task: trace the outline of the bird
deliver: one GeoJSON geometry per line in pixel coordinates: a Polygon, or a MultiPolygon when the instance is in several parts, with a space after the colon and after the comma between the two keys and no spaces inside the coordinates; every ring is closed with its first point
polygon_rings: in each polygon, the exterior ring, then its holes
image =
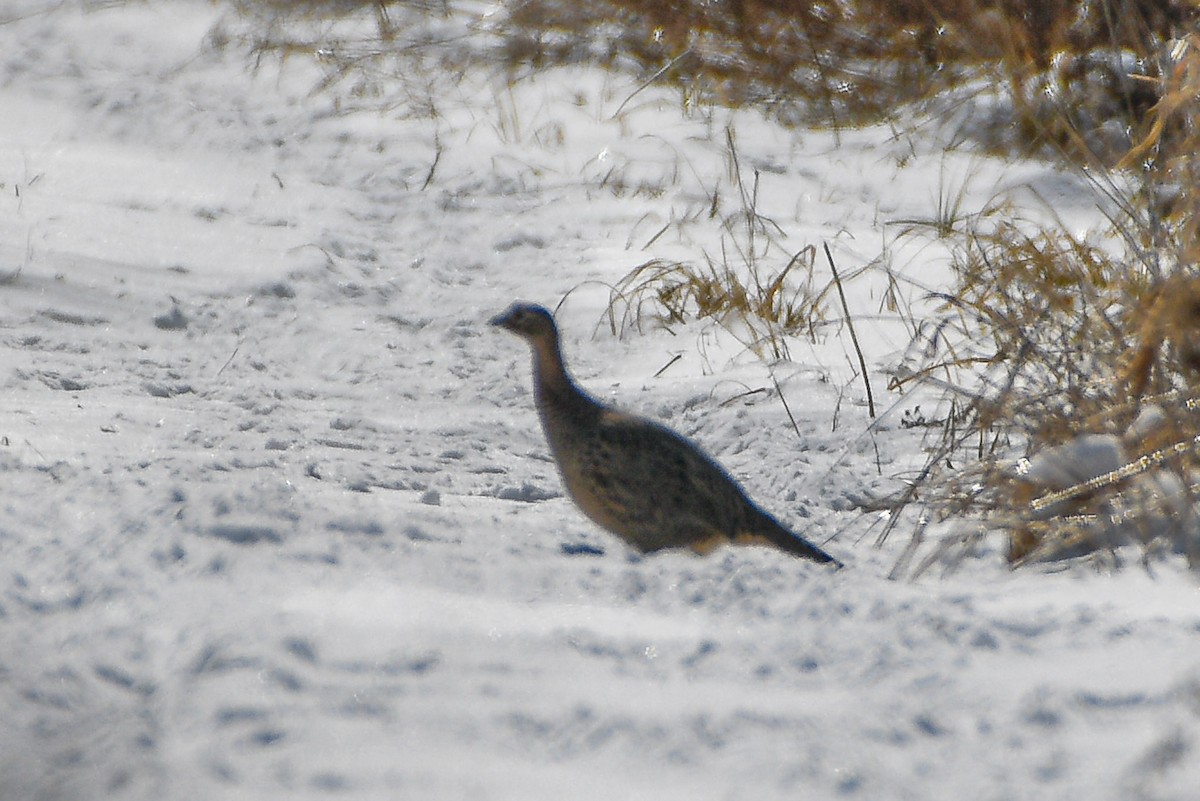
{"type": "Polygon", "coordinates": [[[578,386],[564,365],[558,329],[553,315],[540,305],[518,301],[488,322],[523,338],[532,349],[534,397],[544,434],[568,495],[587,517],[643,554],[669,549],[688,549],[703,555],[725,544],[755,544],[771,546],[793,555],[842,568],[842,562],[786,527],[752,501],[742,487],[722,467],[693,442],[656,421],[603,404],[578,386]]]}

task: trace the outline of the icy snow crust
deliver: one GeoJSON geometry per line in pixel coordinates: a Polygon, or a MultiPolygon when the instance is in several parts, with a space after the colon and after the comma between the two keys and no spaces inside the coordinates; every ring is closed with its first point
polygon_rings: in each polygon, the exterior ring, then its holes
{"type": "MultiPolygon", "coordinates": [[[[1046,168],[945,151],[933,131],[895,137],[889,128],[833,133],[780,130],[751,112],[685,111],[676,92],[650,87],[612,118],[636,81],[582,69],[547,72],[514,85],[480,70],[438,97],[439,115],[420,117],[406,103],[335,109],[336,92],[310,93],[321,74],[301,57],[252,69],[244,49],[211,47],[210,30],[240,23],[211,3],[129,3],[85,13],[71,4],[17,2],[0,28],[0,779],[2,799],[948,799],[1193,799],[1200,779],[1200,593],[1179,563],[1098,575],[1080,566],[1008,573],[995,553],[981,555],[947,578],[888,581],[906,532],[875,548],[873,518],[853,509],[853,497],[895,487],[922,460],[922,429],[869,425],[843,327],[827,326],[817,344],[790,342],[791,360],[767,366],[714,324],[609,334],[602,317],[610,284],[650,257],[694,261],[719,252],[719,226],[698,214],[715,190],[736,211],[723,131],[733,125],[745,168],[761,170],[760,211],[777,221],[795,247],[829,241],[846,274],[888,250],[896,268],[927,286],[943,279],[944,252],[896,239],[888,221],[933,215],[940,184],[968,181],[967,207],[1031,186],[1066,219],[1089,225],[1096,203],[1084,187],[1046,168]],[[839,573],[757,548],[635,559],[564,500],[533,413],[526,351],[484,321],[517,297],[554,304],[570,293],[560,312],[567,355],[580,381],[600,396],[660,419],[702,442],[769,509],[850,564],[839,573]],[[772,370],[798,423],[796,435],[771,381],[772,370]]],[[[868,356],[881,374],[908,342],[902,326],[880,310],[881,284],[868,276],[847,285],[868,356]]],[[[916,401],[893,394],[882,401],[893,419],[916,401]]]]}

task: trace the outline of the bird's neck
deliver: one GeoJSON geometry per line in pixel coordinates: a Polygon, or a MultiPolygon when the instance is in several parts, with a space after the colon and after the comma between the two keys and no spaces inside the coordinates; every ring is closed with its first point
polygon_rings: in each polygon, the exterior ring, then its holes
{"type": "Polygon", "coordinates": [[[578,414],[583,415],[594,413],[602,408],[600,404],[580,389],[571,378],[565,366],[558,341],[545,341],[537,343],[533,350],[533,367],[535,376],[536,400],[539,409],[545,412],[552,409],[560,413],[578,414]]]}

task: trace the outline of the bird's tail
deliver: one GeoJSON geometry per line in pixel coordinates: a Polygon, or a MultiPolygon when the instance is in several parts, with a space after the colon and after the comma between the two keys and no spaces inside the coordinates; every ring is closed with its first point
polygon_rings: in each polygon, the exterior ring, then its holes
{"type": "Polygon", "coordinates": [[[790,531],[768,514],[763,513],[746,532],[735,537],[735,542],[743,544],[767,544],[798,557],[805,558],[821,563],[833,564],[837,568],[844,567],[843,563],[819,547],[811,543],[803,537],[790,531]]]}

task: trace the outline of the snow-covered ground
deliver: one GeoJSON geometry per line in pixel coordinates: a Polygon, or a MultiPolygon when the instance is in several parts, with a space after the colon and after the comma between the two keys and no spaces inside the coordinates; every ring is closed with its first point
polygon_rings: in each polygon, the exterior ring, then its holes
{"type": "MultiPolygon", "coordinates": [[[[0,7],[0,800],[16,799],[959,799],[1195,799],[1200,782],[1200,590],[1180,560],[1103,575],[1081,564],[1008,572],[996,547],[946,577],[888,580],[908,535],[903,527],[877,548],[878,521],[854,508],[854,497],[892,490],[922,462],[922,430],[898,425],[918,400],[885,392],[885,374],[909,343],[903,322],[884,303],[884,269],[846,281],[886,417],[872,429],[836,304],[816,343],[790,339],[788,361],[764,362],[711,322],[610,333],[604,313],[613,283],[651,258],[700,262],[721,252],[720,219],[741,209],[725,131],[732,128],[743,175],[759,170],[758,206],[787,251],[828,242],[846,276],[884,255],[917,309],[921,286],[944,280],[944,252],[894,221],[928,218],[963,186],[963,210],[979,210],[994,197],[1041,198],[1081,230],[1101,221],[1086,186],[1041,164],[1004,162],[951,149],[931,125],[834,132],[782,130],[751,112],[685,107],[678,92],[583,68],[550,70],[514,83],[481,67],[464,76],[414,74],[389,97],[357,99],[347,87],[314,93],[320,67],[301,56],[255,63],[236,35],[248,24],[223,5],[167,0],[96,6],[17,0],[0,7]],[[604,398],[663,420],[700,441],[772,512],[849,563],[840,573],[758,548],[635,558],[563,499],[533,411],[525,346],[485,322],[516,297],[558,305],[568,359],[582,383],[604,398]]],[[[819,257],[814,282],[830,281],[819,257]]]]}

